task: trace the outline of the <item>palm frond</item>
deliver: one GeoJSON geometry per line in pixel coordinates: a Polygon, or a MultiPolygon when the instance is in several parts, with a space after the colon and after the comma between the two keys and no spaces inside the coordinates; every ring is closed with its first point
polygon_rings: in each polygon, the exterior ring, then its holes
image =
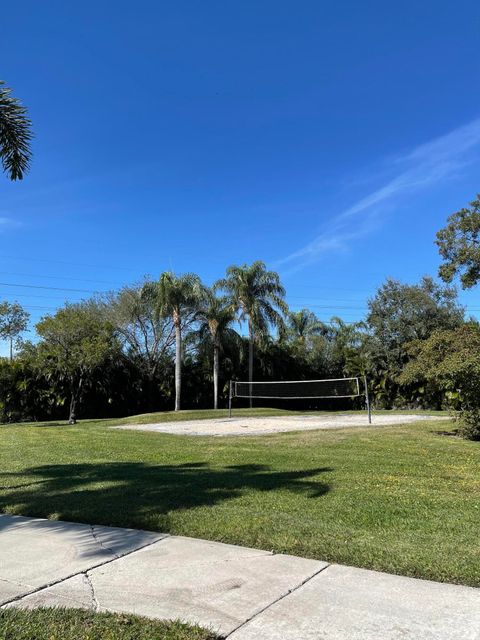
{"type": "Polygon", "coordinates": [[[248,318],[255,335],[259,338],[268,334],[269,328],[273,326],[283,331],[283,315],[287,314],[288,307],[284,299],[285,291],[277,272],[267,270],[265,263],[261,261],[256,261],[249,265],[233,265],[227,268],[227,276],[216,284],[217,289],[225,291],[230,298],[232,307],[236,310],[238,320],[242,321],[248,318]]]}
{"type": "Polygon", "coordinates": [[[29,167],[32,154],[30,144],[33,136],[31,128],[31,122],[27,116],[27,110],[16,98],[11,95],[11,90],[0,80],[0,157],[4,171],[11,180],[22,180],[29,167]]]}

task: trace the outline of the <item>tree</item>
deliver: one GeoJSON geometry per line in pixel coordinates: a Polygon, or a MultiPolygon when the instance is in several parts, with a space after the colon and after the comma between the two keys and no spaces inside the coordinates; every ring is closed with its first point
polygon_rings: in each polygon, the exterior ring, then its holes
{"type": "Polygon", "coordinates": [[[472,439],[480,439],[480,356],[480,328],[477,323],[471,322],[452,330],[436,331],[427,340],[417,341],[410,345],[411,359],[404,369],[399,380],[405,384],[427,382],[435,384],[442,390],[448,403],[459,412],[462,436],[472,439]]]}
{"type": "Polygon", "coordinates": [[[109,358],[119,357],[119,345],[115,338],[112,325],[99,315],[95,306],[86,303],[68,305],[58,311],[52,316],[45,317],[36,324],[36,330],[41,340],[34,348],[35,364],[41,375],[46,375],[56,384],[66,384],[70,398],[69,413],[69,424],[75,424],[78,406],[84,392],[90,384],[94,373],[107,363],[109,358]]]}
{"type": "Polygon", "coordinates": [[[152,297],[146,297],[143,293],[144,282],[124,287],[118,291],[109,293],[98,301],[99,311],[113,325],[115,334],[121,345],[127,368],[131,373],[132,386],[129,393],[131,402],[135,396],[143,411],[152,411],[167,407],[173,393],[173,364],[172,351],[175,341],[175,334],[172,318],[158,315],[156,300],[152,297]]]}
{"type": "Polygon", "coordinates": [[[431,277],[424,277],[419,284],[415,285],[404,284],[395,279],[388,279],[378,290],[374,298],[368,301],[368,312],[366,321],[376,338],[397,361],[402,362],[405,355],[405,345],[414,340],[428,338],[436,329],[448,329],[458,327],[464,321],[464,309],[458,305],[456,289],[438,286],[431,277]]]}
{"type": "Polygon", "coordinates": [[[311,337],[324,335],[328,332],[325,324],[321,322],[313,312],[305,308],[298,311],[292,312],[289,313],[287,319],[287,334],[289,338],[302,344],[306,344],[311,337]]]}
{"type": "Polygon", "coordinates": [[[218,288],[223,289],[228,295],[232,308],[238,315],[240,322],[247,320],[249,337],[249,382],[253,381],[253,352],[254,342],[266,337],[270,327],[276,327],[280,329],[284,327],[283,317],[288,311],[288,307],[285,301],[285,290],[280,281],[278,273],[266,270],[266,265],[261,261],[256,261],[250,265],[236,266],[230,266],[227,270],[227,276],[217,283],[218,288]]]}
{"type": "Polygon", "coordinates": [[[13,341],[20,336],[20,334],[26,330],[30,314],[24,310],[22,306],[17,302],[10,303],[6,301],[0,303],[0,338],[4,339],[9,341],[10,351],[10,361],[13,361],[13,341]]]}
{"type": "Polygon", "coordinates": [[[123,287],[120,291],[107,295],[102,301],[100,307],[105,318],[112,323],[125,355],[137,366],[145,370],[147,377],[152,380],[156,375],[174,343],[175,338],[173,324],[171,318],[159,314],[156,299],[152,296],[145,295],[144,286],[149,283],[123,287]]]}
{"type": "Polygon", "coordinates": [[[328,345],[329,349],[328,358],[331,369],[331,374],[337,376],[348,376],[357,377],[366,374],[366,355],[364,351],[365,339],[365,326],[363,322],[351,323],[347,323],[337,316],[333,316],[330,320],[328,331],[328,345]]]}
{"type": "Polygon", "coordinates": [[[154,302],[158,318],[165,317],[171,317],[173,323],[175,335],[175,412],[181,409],[181,378],[182,356],[182,328],[193,320],[200,299],[202,295],[202,287],[200,279],[196,274],[188,273],[178,276],[171,272],[164,272],[160,277],[158,282],[148,283],[144,285],[142,294],[145,300],[150,300],[154,302]]]}
{"type": "Polygon", "coordinates": [[[456,290],[450,287],[443,287],[437,284],[429,277],[424,277],[419,284],[411,285],[405,284],[393,279],[388,279],[378,290],[374,298],[368,301],[368,311],[366,322],[370,333],[366,338],[366,345],[369,356],[369,364],[374,377],[373,384],[374,394],[379,401],[380,397],[384,406],[391,407],[398,404],[397,399],[402,405],[413,403],[418,406],[420,399],[414,389],[406,390],[407,397],[398,397],[402,390],[399,388],[398,377],[410,357],[407,345],[413,341],[428,339],[435,330],[458,328],[464,322],[464,309],[458,305],[456,290]]]}
{"type": "Polygon", "coordinates": [[[307,375],[317,375],[317,371],[324,375],[326,361],[329,330],[326,324],[320,321],[314,313],[306,308],[297,311],[288,313],[286,320],[286,327],[279,340],[284,343],[284,346],[295,360],[296,364],[291,374],[300,379],[307,375]]]}
{"type": "Polygon", "coordinates": [[[456,276],[460,276],[462,288],[466,289],[474,286],[480,279],[480,193],[476,199],[470,203],[470,207],[463,208],[449,217],[447,222],[447,226],[438,232],[436,243],[439,248],[439,252],[444,261],[439,270],[439,275],[445,282],[450,283],[456,276]]]}
{"type": "Polygon", "coordinates": [[[220,353],[222,349],[224,339],[237,333],[232,329],[232,325],[235,319],[235,314],[227,297],[218,297],[214,289],[206,287],[199,303],[199,308],[197,312],[196,317],[200,324],[198,332],[198,337],[202,340],[210,339],[213,347],[213,375],[214,397],[214,409],[218,409],[218,390],[220,353]]]}
{"type": "Polygon", "coordinates": [[[31,156],[30,142],[32,138],[31,123],[27,116],[27,110],[16,98],[11,95],[11,89],[6,86],[4,81],[0,81],[0,157],[4,171],[11,180],[21,180],[29,167],[31,156]]]}

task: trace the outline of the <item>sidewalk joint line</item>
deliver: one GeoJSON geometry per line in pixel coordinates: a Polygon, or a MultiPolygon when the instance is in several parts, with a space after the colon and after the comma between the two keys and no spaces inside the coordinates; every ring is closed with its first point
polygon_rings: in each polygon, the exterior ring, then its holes
{"type": "Polygon", "coordinates": [[[153,545],[161,542],[171,537],[170,534],[162,534],[161,538],[155,540],[142,545],[123,554],[95,564],[88,568],[80,570],[74,573],[45,584],[38,587],[26,593],[20,594],[4,602],[0,606],[0,610],[8,605],[21,600],[29,596],[40,592],[74,577],[81,575],[85,575],[87,571],[91,571],[116,561],[153,545]]]}
{"type": "Polygon", "coordinates": [[[332,565],[327,564],[309,576],[300,583],[290,589],[285,593],[281,594],[278,598],[269,603],[261,609],[254,613],[231,631],[220,637],[224,640],[226,640],[240,629],[262,614],[271,607],[284,599],[301,588],[311,580],[317,576],[332,565]]]}

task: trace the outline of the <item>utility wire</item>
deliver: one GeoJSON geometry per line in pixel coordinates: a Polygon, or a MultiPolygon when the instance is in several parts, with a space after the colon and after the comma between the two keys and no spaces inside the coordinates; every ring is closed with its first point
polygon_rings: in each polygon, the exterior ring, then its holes
{"type": "Polygon", "coordinates": [[[33,274],[29,274],[13,272],[0,271],[0,275],[4,275],[18,277],[30,277],[48,279],[65,280],[85,282],[100,284],[106,284],[119,287],[118,283],[115,283],[111,281],[98,280],[94,280],[86,278],[82,278],[66,276],[53,275],[33,274]]]}
{"type": "Polygon", "coordinates": [[[0,286],[39,289],[46,290],[65,291],[72,292],[85,293],[96,294],[107,293],[107,291],[98,291],[92,290],[71,288],[61,287],[57,287],[42,285],[34,285],[18,283],[10,283],[0,282],[0,286]]]}

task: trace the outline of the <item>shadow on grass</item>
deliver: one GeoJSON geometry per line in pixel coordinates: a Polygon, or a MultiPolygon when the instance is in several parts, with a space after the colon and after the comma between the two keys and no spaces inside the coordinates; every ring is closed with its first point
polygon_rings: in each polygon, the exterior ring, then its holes
{"type": "Polygon", "coordinates": [[[329,491],[329,486],[315,477],[332,469],[325,467],[299,471],[273,471],[268,466],[251,464],[213,468],[205,463],[194,463],[175,465],[151,465],[143,463],[119,462],[102,464],[75,464],[47,465],[26,469],[21,474],[9,473],[0,474],[0,511],[38,517],[51,517],[61,520],[113,526],[153,529],[169,532],[170,528],[169,514],[175,511],[215,505],[253,491],[266,492],[280,490],[301,493],[311,498],[318,498],[329,491]]]}
{"type": "Polygon", "coordinates": [[[460,438],[460,430],[458,429],[454,429],[449,431],[447,430],[434,430],[430,433],[432,433],[436,435],[452,437],[460,438]]]}

